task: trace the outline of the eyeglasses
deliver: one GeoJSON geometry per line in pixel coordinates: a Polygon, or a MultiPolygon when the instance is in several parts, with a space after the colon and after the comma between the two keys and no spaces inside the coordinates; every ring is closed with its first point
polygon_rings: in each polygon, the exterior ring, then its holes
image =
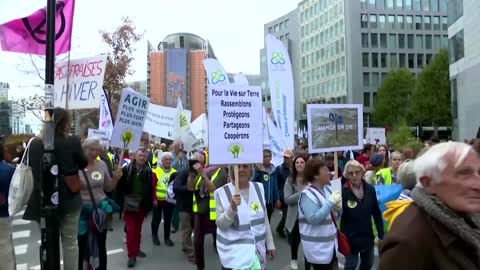
{"type": "Polygon", "coordinates": [[[359,170],[357,171],[350,171],[346,174],[349,176],[361,176],[362,172],[359,170]]]}

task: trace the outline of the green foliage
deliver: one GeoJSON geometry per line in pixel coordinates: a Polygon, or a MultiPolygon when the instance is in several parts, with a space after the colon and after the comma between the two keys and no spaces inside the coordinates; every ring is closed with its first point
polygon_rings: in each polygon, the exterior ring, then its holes
{"type": "Polygon", "coordinates": [[[408,119],[409,105],[411,101],[411,97],[415,86],[415,78],[408,69],[399,69],[391,71],[385,80],[383,80],[382,84],[378,91],[376,103],[374,105],[373,119],[376,125],[380,126],[391,127],[403,119],[408,119]]]}
{"type": "Polygon", "coordinates": [[[437,128],[440,125],[451,125],[451,97],[449,71],[449,66],[448,51],[443,48],[433,60],[431,64],[425,67],[418,77],[412,100],[412,108],[411,115],[413,120],[417,123],[432,125],[437,128]]]}
{"type": "Polygon", "coordinates": [[[387,137],[388,141],[392,144],[395,150],[400,150],[405,147],[410,147],[417,150],[423,146],[422,143],[417,140],[410,129],[405,120],[402,120],[395,126],[393,130],[387,133],[387,137]]]}

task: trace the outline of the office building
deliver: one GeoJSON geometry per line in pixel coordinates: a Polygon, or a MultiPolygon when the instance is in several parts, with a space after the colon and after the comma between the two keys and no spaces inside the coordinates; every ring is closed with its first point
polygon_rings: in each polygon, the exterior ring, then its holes
{"type": "Polygon", "coordinates": [[[448,0],[448,33],[449,39],[450,71],[452,102],[453,130],[453,139],[460,140],[475,138],[480,125],[480,83],[478,79],[480,72],[480,1],[476,0],[448,0]]]}
{"type": "Polygon", "coordinates": [[[150,98],[152,103],[164,106],[172,107],[176,107],[177,103],[177,97],[181,98],[184,108],[192,111],[192,119],[194,119],[206,111],[207,105],[206,92],[207,84],[207,80],[203,62],[204,58],[215,58],[214,52],[207,40],[193,34],[187,33],[174,33],[166,37],[163,41],[159,43],[157,50],[154,50],[149,43],[149,57],[147,71],[147,94],[150,98]]]}
{"type": "MultiPolygon", "coordinates": [[[[247,79],[250,86],[260,86],[261,88],[263,81],[261,75],[249,74],[243,74],[246,78],[247,79]]],[[[228,78],[231,83],[235,83],[234,76],[235,78],[236,73],[227,73],[228,78]]]]}
{"type": "Polygon", "coordinates": [[[302,114],[306,119],[306,103],[351,103],[364,105],[364,123],[366,128],[371,125],[371,116],[378,89],[390,70],[398,68],[409,68],[414,75],[420,73],[424,65],[429,64],[440,49],[448,47],[447,21],[447,0],[362,0],[358,1],[336,0],[304,0],[299,5],[301,48],[301,60],[302,114]]]}
{"type": "Polygon", "coordinates": [[[4,135],[8,135],[12,133],[11,129],[10,120],[12,113],[12,106],[11,102],[8,101],[8,92],[10,88],[9,83],[5,82],[0,82],[0,136],[4,135]]]}
{"type": "MultiPolygon", "coordinates": [[[[300,117],[301,78],[300,55],[300,42],[298,18],[298,9],[296,9],[264,25],[264,36],[271,34],[283,42],[288,51],[292,65],[292,71],[294,80],[295,102],[295,118],[297,121],[300,117]]],[[[268,79],[268,68],[266,47],[260,50],[260,67],[261,85],[263,92],[263,100],[266,107],[267,111],[271,111],[271,102],[270,89],[268,79]]]]}
{"type": "Polygon", "coordinates": [[[147,85],[147,80],[143,80],[139,81],[127,82],[127,86],[135,90],[143,95],[148,96],[147,85]]]}

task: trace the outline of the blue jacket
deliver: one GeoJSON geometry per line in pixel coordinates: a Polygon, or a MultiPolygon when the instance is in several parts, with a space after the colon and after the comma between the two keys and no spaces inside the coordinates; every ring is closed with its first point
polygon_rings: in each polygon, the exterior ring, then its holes
{"type": "Polygon", "coordinates": [[[266,204],[268,205],[272,205],[278,200],[280,200],[280,197],[278,189],[278,185],[276,175],[274,171],[274,167],[275,166],[271,165],[271,173],[269,173],[263,170],[261,170],[257,168],[255,171],[255,176],[253,180],[255,182],[262,183],[264,187],[266,204]]]}
{"type": "Polygon", "coordinates": [[[10,185],[15,169],[15,168],[4,161],[0,161],[0,217],[4,218],[5,217],[9,217],[8,208],[8,196],[10,185]]]}

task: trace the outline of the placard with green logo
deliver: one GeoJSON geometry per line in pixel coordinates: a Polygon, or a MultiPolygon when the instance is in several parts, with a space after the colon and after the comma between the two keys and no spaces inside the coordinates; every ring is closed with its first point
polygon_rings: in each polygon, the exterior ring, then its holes
{"type": "Polygon", "coordinates": [[[238,164],[261,163],[263,159],[263,136],[262,119],[263,113],[261,88],[256,86],[223,85],[219,86],[209,85],[208,92],[208,132],[210,159],[210,164],[238,164]]]}

